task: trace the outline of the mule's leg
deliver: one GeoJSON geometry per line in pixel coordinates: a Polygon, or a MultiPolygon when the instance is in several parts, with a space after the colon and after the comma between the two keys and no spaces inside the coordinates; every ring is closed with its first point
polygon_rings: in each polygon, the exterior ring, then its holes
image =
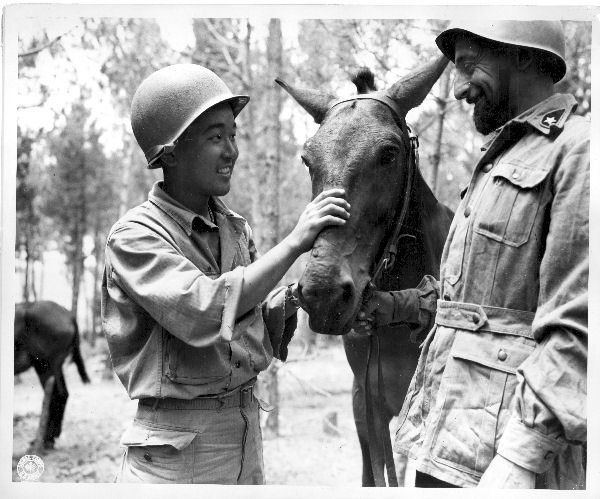
{"type": "Polygon", "coordinates": [[[64,414],[68,396],[68,392],[65,381],[62,367],[56,372],[56,380],[53,395],[50,404],[50,415],[46,435],[44,441],[46,447],[53,448],[55,439],[59,437],[61,433],[64,414]]]}
{"type": "Polygon", "coordinates": [[[362,476],[362,487],[374,487],[375,485],[369,450],[368,437],[368,432],[366,422],[366,413],[364,387],[363,388],[355,376],[353,381],[352,398],[353,412],[359,443],[361,448],[363,469],[362,476]]]}
{"type": "Polygon", "coordinates": [[[45,435],[47,432],[48,425],[50,418],[50,404],[55,386],[55,378],[52,374],[45,382],[44,387],[44,394],[41,414],[39,420],[38,431],[35,439],[31,444],[29,451],[29,453],[38,454],[43,453],[46,448],[45,443],[45,435]]]}

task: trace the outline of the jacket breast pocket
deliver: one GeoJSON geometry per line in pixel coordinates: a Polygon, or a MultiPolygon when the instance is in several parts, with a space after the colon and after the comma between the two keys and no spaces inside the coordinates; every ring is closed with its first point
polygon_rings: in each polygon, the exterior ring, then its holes
{"type": "Polygon", "coordinates": [[[474,231],[479,234],[514,247],[519,247],[526,243],[529,239],[541,201],[544,183],[549,174],[548,170],[530,167],[517,162],[507,162],[498,164],[492,171],[490,184],[483,191],[474,226],[474,231]]]}
{"type": "Polygon", "coordinates": [[[231,374],[231,351],[229,343],[218,343],[212,346],[199,348],[193,347],[183,342],[170,334],[166,334],[168,359],[166,376],[173,382],[194,385],[201,385],[219,383],[223,384],[229,381],[231,374]]]}
{"type": "Polygon", "coordinates": [[[477,476],[481,475],[489,465],[495,453],[498,441],[502,435],[510,414],[510,404],[513,398],[516,386],[516,370],[529,356],[535,348],[535,340],[493,333],[474,333],[459,331],[456,336],[441,380],[440,391],[443,401],[438,420],[433,445],[433,454],[434,460],[458,470],[477,476]]]}

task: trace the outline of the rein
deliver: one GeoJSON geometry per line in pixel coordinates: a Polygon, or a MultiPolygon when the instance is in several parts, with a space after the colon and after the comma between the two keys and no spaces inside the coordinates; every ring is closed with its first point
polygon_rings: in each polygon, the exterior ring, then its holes
{"type": "MultiPolygon", "coordinates": [[[[389,486],[398,486],[388,422],[385,416],[385,407],[384,386],[380,358],[380,343],[378,335],[370,333],[365,376],[365,417],[368,435],[369,454],[374,482],[376,486],[386,486],[384,473],[386,469],[389,486]],[[375,393],[371,394],[369,378],[376,373],[375,393]]],[[[412,234],[401,233],[408,212],[415,173],[418,166],[418,138],[404,121],[401,111],[395,102],[383,92],[373,92],[335,101],[329,109],[341,103],[361,99],[375,100],[384,104],[391,110],[399,127],[407,130],[410,143],[408,154],[408,168],[404,194],[401,208],[395,220],[393,233],[388,239],[363,296],[363,302],[367,301],[371,296],[383,272],[390,270],[394,266],[400,241],[404,238],[415,238],[412,234]]]]}

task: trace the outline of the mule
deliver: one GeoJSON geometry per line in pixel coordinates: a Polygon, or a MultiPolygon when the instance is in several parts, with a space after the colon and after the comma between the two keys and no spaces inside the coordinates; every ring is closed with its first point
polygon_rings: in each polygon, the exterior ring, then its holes
{"type": "Polygon", "coordinates": [[[374,277],[380,290],[397,290],[416,287],[425,274],[438,278],[441,254],[453,215],[450,209],[439,203],[417,169],[417,138],[412,138],[404,117],[410,109],[420,105],[449,62],[442,57],[417,72],[400,80],[387,90],[377,92],[372,72],[363,69],[353,80],[359,94],[348,99],[340,99],[316,90],[293,86],[275,79],[320,125],[317,133],[304,144],[302,159],[311,176],[313,197],[325,189],[343,187],[351,207],[351,217],[344,226],[325,228],[316,239],[305,270],[299,282],[300,304],[309,313],[309,326],[318,333],[343,336],[345,353],[354,375],[352,396],[353,410],[363,461],[362,486],[386,486],[383,469],[387,468],[388,484],[392,486],[403,480],[403,469],[396,475],[390,441],[389,422],[400,410],[419,356],[417,344],[411,341],[408,326],[400,325],[379,328],[372,336],[358,335],[351,327],[374,277]]]}
{"type": "Polygon", "coordinates": [[[14,375],[20,374],[33,366],[44,389],[50,377],[54,376],[54,386],[50,395],[48,419],[43,436],[43,449],[50,449],[54,447],[55,439],[60,436],[66,404],[69,395],[62,369],[66,357],[71,353],[79,374],[84,383],[90,383],[79,347],[79,333],[76,320],[70,312],[58,304],[51,301],[40,301],[16,304],[14,327],[14,375]]]}

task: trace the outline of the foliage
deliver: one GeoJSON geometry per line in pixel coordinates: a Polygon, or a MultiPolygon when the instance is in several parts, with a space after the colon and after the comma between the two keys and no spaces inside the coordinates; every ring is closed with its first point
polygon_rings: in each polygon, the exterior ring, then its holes
{"type": "Polygon", "coordinates": [[[574,94],[579,104],[577,111],[578,114],[587,115],[591,112],[591,41],[592,29],[591,22],[572,22],[564,22],[566,47],[567,73],[565,77],[557,86],[557,90],[561,92],[574,94]]]}
{"type": "MultiPolygon", "coordinates": [[[[215,70],[235,93],[248,93],[252,100],[237,119],[240,154],[227,204],[250,220],[262,252],[291,230],[311,194],[309,178],[298,156],[303,143],[317,129],[310,117],[274,85],[274,77],[342,96],[356,93],[349,77],[362,65],[373,70],[380,90],[438,55],[433,39],[447,21],[430,20],[328,19],[282,20],[282,60],[277,66],[269,62],[268,22],[252,18],[188,19],[181,29],[191,32],[188,47],[175,46],[159,20],[135,18],[84,18],[61,31],[42,29],[19,37],[19,71],[17,197],[17,257],[39,259],[46,248],[57,247],[67,257],[71,278],[91,254],[100,260],[108,228],[124,211],[144,200],[152,183],[161,177],[160,171],[146,170],[144,157],[134,140],[129,122],[129,105],[140,81],[159,67],[180,62],[195,62],[215,70]],[[261,181],[259,173],[273,158],[277,157],[278,176],[274,186],[261,181]],[[276,229],[264,219],[262,204],[279,197],[276,229]],[[273,112],[280,98],[281,110],[273,112]]],[[[452,88],[454,77],[451,64],[422,106],[410,112],[406,120],[420,138],[420,165],[424,176],[442,201],[455,208],[460,190],[468,181],[482,141],[472,125],[471,107],[454,99],[452,88]]],[[[591,22],[565,22],[569,71],[557,90],[574,94],[580,104],[578,113],[589,114],[591,102],[591,22]]],[[[302,271],[302,262],[293,266],[285,280],[295,280],[302,271]]]]}

